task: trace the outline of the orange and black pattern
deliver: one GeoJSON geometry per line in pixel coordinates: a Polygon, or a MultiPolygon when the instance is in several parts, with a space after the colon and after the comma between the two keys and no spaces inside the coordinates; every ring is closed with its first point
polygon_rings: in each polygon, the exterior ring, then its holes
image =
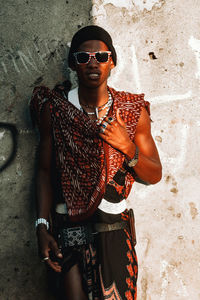
{"type": "MultiPolygon", "coordinates": [[[[124,163],[124,157],[121,153],[102,141],[98,137],[99,129],[95,122],[91,120],[64,98],[44,87],[38,87],[34,91],[31,103],[31,110],[39,127],[40,125],[40,115],[44,103],[48,100],[51,113],[53,135],[57,168],[60,174],[61,180],[63,199],[66,202],[68,210],[68,216],[78,223],[83,215],[85,219],[90,216],[97,222],[101,222],[111,224],[123,220],[129,222],[128,210],[121,214],[108,214],[101,211],[97,208],[100,201],[103,196],[108,202],[117,203],[127,198],[134,180],[133,174],[126,167],[124,163]]],[[[74,257],[69,256],[68,252],[63,259],[67,259],[66,268],[76,263],[80,264],[84,280],[85,289],[92,294],[92,300],[136,300],[137,294],[136,286],[138,269],[137,259],[129,227],[127,229],[98,233],[95,238],[95,244],[77,249],[70,249],[70,256],[74,253],[74,257]]],[[[144,94],[136,95],[123,92],[117,92],[113,89],[109,88],[113,99],[113,105],[109,111],[109,115],[116,119],[116,112],[119,107],[121,115],[126,123],[128,132],[132,141],[134,139],[137,123],[139,119],[142,107],[148,107],[148,103],[144,99],[144,94]]]]}
{"type": "MultiPolygon", "coordinates": [[[[131,234],[129,223],[129,215],[128,210],[120,214],[108,214],[98,209],[95,215],[95,219],[99,222],[107,223],[111,224],[122,220],[127,223],[127,228],[119,230],[99,233],[97,237],[98,241],[97,248],[100,280],[101,286],[102,299],[107,300],[136,300],[137,294],[137,280],[138,268],[137,259],[131,234]]],[[[107,185],[105,195],[106,200],[113,203],[117,203],[124,199],[125,189],[125,179],[128,173],[124,168],[120,168],[112,179],[107,185]]]]}
{"type": "MultiPolygon", "coordinates": [[[[76,222],[87,218],[92,215],[98,206],[104,194],[106,185],[122,165],[124,160],[124,155],[120,152],[106,144],[107,151],[98,135],[99,131],[99,126],[85,114],[79,110],[65,98],[59,94],[45,87],[35,87],[30,105],[31,111],[39,127],[40,125],[40,116],[44,103],[48,101],[51,113],[52,126],[57,170],[61,179],[61,184],[63,200],[67,205],[69,217],[76,222]]],[[[119,107],[121,115],[127,125],[127,129],[131,139],[133,140],[137,124],[141,111],[142,107],[147,106],[147,102],[144,101],[144,94],[139,95],[122,92],[118,92],[111,88],[109,90],[113,99],[113,105],[110,110],[109,114],[116,120],[116,112],[119,107]]],[[[125,195],[127,198],[134,180],[132,174],[128,173],[126,177],[125,190],[125,195]]]]}

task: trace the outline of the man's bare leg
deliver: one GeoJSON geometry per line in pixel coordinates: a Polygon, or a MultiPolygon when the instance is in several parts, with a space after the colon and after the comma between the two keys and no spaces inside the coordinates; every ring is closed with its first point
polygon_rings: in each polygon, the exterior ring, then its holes
{"type": "Polygon", "coordinates": [[[82,279],[78,265],[76,264],[64,275],[63,282],[63,300],[88,300],[88,298],[85,293],[83,289],[82,283],[82,279]]]}

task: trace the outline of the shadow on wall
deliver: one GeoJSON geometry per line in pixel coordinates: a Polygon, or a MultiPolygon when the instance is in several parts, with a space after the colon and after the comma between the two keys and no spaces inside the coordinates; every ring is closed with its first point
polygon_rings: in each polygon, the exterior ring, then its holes
{"type": "Polygon", "coordinates": [[[0,122],[0,129],[4,129],[7,133],[7,130],[11,135],[12,144],[11,149],[7,150],[8,156],[3,163],[3,164],[0,165],[0,172],[1,172],[7,168],[11,163],[14,159],[16,155],[17,149],[18,136],[18,132],[16,126],[14,125],[13,124],[0,122]]]}

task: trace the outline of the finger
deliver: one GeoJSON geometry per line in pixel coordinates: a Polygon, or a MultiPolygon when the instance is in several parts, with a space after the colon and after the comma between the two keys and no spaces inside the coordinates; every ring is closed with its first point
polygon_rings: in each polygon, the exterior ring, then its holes
{"type": "Polygon", "coordinates": [[[41,250],[41,255],[42,259],[47,258],[49,258],[49,254],[50,248],[48,248],[44,249],[42,252],[41,250]]]}
{"type": "Polygon", "coordinates": [[[59,258],[62,258],[63,257],[61,252],[60,249],[59,249],[57,244],[55,240],[53,239],[51,242],[51,249],[55,255],[59,258]]]}
{"type": "Polygon", "coordinates": [[[56,272],[60,273],[62,271],[62,267],[60,266],[58,262],[53,262],[50,258],[46,261],[45,261],[47,265],[51,268],[56,272]]]}
{"type": "Polygon", "coordinates": [[[105,134],[106,131],[111,127],[107,121],[105,121],[101,123],[100,128],[100,133],[105,134]]]}
{"type": "Polygon", "coordinates": [[[117,109],[116,116],[116,118],[118,122],[121,126],[125,127],[126,125],[124,121],[120,115],[120,111],[121,110],[117,109]]]}
{"type": "Polygon", "coordinates": [[[110,140],[109,136],[103,133],[104,134],[101,133],[99,134],[102,139],[110,144],[111,144],[111,140],[110,140]]]}

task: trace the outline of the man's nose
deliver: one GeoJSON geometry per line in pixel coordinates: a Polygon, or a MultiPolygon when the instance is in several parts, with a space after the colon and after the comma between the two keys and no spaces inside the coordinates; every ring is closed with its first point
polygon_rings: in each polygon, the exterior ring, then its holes
{"type": "Polygon", "coordinates": [[[95,57],[93,56],[91,56],[89,61],[88,64],[89,65],[94,65],[92,64],[96,65],[98,63],[95,57]]]}

